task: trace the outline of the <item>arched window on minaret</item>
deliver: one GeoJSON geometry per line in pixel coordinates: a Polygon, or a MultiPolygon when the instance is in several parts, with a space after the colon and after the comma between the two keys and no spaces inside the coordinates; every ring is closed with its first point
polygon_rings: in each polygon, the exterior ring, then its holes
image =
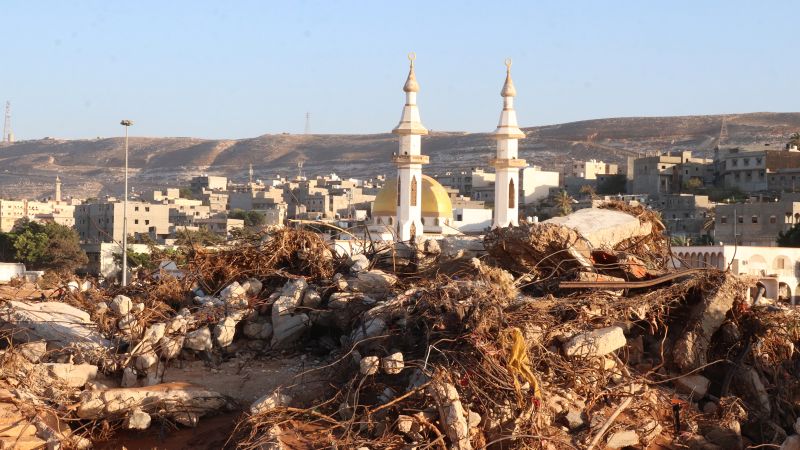
{"type": "Polygon", "coordinates": [[[511,208],[515,208],[516,193],[514,181],[515,180],[511,179],[509,181],[508,202],[508,207],[511,208]]]}
{"type": "Polygon", "coordinates": [[[397,206],[400,206],[401,204],[401,180],[398,176],[397,183],[397,206]]]}
{"type": "Polygon", "coordinates": [[[413,206],[417,206],[417,181],[415,176],[413,176],[411,180],[410,191],[410,205],[413,206]]]}

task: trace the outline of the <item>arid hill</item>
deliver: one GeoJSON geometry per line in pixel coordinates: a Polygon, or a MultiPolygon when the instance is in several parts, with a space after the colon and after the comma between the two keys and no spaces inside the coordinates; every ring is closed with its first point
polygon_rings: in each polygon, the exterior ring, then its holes
{"type": "MultiPolygon", "coordinates": [[[[186,137],[166,138],[134,137],[130,139],[130,162],[135,190],[143,190],[157,187],[182,185],[192,176],[203,173],[216,174],[245,179],[249,163],[253,165],[257,177],[275,173],[295,174],[298,160],[305,160],[303,171],[309,175],[333,172],[347,176],[369,176],[391,172],[390,157],[397,147],[396,136],[387,133],[364,135],[304,135],[272,134],[237,140],[206,140],[186,137]]],[[[544,168],[560,168],[565,160],[592,158],[624,163],[627,157],[651,152],[686,149],[709,153],[717,145],[724,116],[728,135],[725,146],[757,144],[783,145],[791,133],[800,130],[800,113],[748,113],[720,116],[643,117],[601,119],[525,128],[528,138],[520,143],[521,157],[544,168]]],[[[43,139],[0,145],[0,197],[33,197],[51,195],[56,174],[62,177],[65,195],[90,196],[120,192],[123,160],[123,138],[78,140],[43,139]]],[[[435,132],[423,139],[423,152],[431,156],[431,165],[425,170],[432,172],[455,168],[486,165],[486,160],[494,152],[494,142],[488,133],[435,132]]]]}

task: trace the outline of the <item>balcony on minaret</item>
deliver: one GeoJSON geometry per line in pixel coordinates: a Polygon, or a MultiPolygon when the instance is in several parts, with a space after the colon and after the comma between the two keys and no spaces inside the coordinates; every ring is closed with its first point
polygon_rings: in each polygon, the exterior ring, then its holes
{"type": "Polygon", "coordinates": [[[400,155],[394,154],[392,160],[396,165],[401,166],[416,164],[429,164],[429,155],[413,155],[415,154],[407,155],[400,155]]]}

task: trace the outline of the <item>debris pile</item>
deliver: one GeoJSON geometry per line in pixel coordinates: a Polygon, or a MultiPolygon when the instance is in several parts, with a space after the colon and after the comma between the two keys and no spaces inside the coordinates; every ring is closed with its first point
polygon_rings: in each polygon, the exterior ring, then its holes
{"type": "Polygon", "coordinates": [[[157,423],[190,428],[223,411],[242,411],[227,444],[228,448],[500,448],[743,448],[749,445],[793,446],[800,442],[800,378],[797,374],[800,313],[785,305],[754,306],[749,294],[753,281],[715,270],[676,271],[669,269],[669,250],[659,218],[650,211],[612,204],[604,209],[585,210],[557,220],[493,230],[483,239],[427,241],[387,256],[385,250],[338,258],[318,232],[299,229],[272,230],[219,249],[188,248],[168,256],[179,271],[161,271],[125,289],[61,289],[47,302],[17,299],[0,304],[0,323],[10,343],[0,357],[1,383],[27,423],[51,423],[31,436],[46,442],[85,448],[110,438],[117,429],[145,430],[157,423]],[[273,384],[237,393],[226,389],[261,377],[273,384]]]}

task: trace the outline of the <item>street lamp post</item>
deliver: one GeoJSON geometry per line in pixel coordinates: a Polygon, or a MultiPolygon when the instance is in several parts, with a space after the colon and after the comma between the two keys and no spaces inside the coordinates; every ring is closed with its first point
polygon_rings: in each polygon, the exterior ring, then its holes
{"type": "Polygon", "coordinates": [[[127,280],[127,217],[128,209],[127,205],[128,201],[128,128],[133,125],[133,121],[125,119],[119,123],[125,127],[125,136],[124,149],[125,153],[124,172],[124,186],[123,209],[123,222],[122,253],[122,286],[127,286],[127,280]]]}

